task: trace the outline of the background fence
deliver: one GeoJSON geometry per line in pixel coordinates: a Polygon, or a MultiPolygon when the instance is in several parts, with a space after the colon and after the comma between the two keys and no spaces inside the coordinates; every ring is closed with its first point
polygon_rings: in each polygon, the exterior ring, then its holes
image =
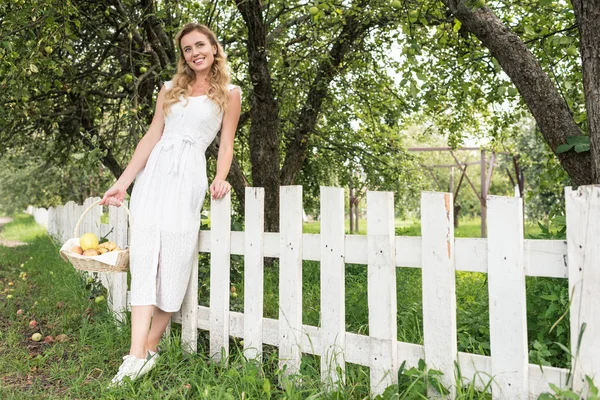
{"type": "MultiPolygon", "coordinates": [[[[477,387],[483,388],[490,380],[493,399],[517,399],[534,398],[548,390],[550,382],[562,388],[569,383],[577,390],[585,390],[585,376],[600,377],[600,243],[600,187],[566,188],[567,240],[527,240],[523,238],[523,204],[520,198],[487,196],[488,238],[454,238],[452,194],[424,192],[421,198],[421,237],[394,236],[393,192],[367,192],[367,235],[344,234],[344,189],[325,187],[321,189],[320,234],[305,234],[302,230],[302,188],[298,186],[281,186],[280,233],[264,233],[264,192],[262,188],[246,188],[245,231],[230,231],[231,202],[229,196],[211,203],[211,231],[199,231],[199,252],[210,252],[210,307],[199,306],[197,268],[193,272],[181,310],[172,319],[182,324],[182,341],[192,351],[196,350],[198,329],[210,331],[210,353],[217,359],[229,353],[229,336],[243,338],[246,356],[260,358],[263,344],[278,346],[280,366],[286,365],[286,374],[293,374],[299,370],[302,353],[320,355],[322,380],[329,386],[344,378],[345,362],[369,366],[372,393],[377,394],[396,382],[399,364],[405,360],[407,367],[416,366],[421,358],[429,367],[443,371],[442,383],[451,388],[454,384],[455,362],[460,366],[462,376],[476,380],[477,387]],[[574,354],[571,380],[567,369],[528,364],[525,276],[567,278],[572,301],[570,306],[571,348],[574,354]],[[488,273],[491,357],[457,351],[455,271],[488,273]],[[396,267],[422,268],[424,345],[397,341],[396,267]],[[368,303],[369,335],[345,332],[345,263],[364,264],[368,272],[368,287],[364,298],[368,303]],[[321,326],[302,325],[302,260],[320,261],[321,285],[321,326]],[[279,258],[279,318],[263,318],[263,257],[279,258]],[[230,259],[231,254],[244,255],[244,313],[229,311],[230,259]]],[[[74,226],[83,210],[97,199],[89,198],[80,206],[72,202],[48,210],[29,208],[29,212],[62,242],[71,237],[74,226]]],[[[114,228],[111,238],[124,248],[129,242],[125,210],[110,207],[108,224],[100,223],[102,208],[98,206],[85,216],[81,231],[103,235],[114,228]]],[[[126,273],[101,275],[102,283],[108,288],[110,307],[119,316],[128,306],[126,273]]]]}

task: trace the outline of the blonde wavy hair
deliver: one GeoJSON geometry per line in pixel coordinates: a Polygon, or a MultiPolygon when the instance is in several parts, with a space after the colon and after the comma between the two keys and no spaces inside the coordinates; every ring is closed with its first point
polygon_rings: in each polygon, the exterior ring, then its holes
{"type": "Polygon", "coordinates": [[[172,88],[166,92],[166,98],[162,108],[165,116],[169,114],[171,106],[181,100],[182,96],[187,101],[188,96],[192,94],[192,86],[196,78],[195,72],[190,68],[185,59],[184,53],[181,47],[181,39],[190,32],[197,31],[205,35],[209,39],[211,46],[215,46],[217,50],[213,63],[207,77],[209,84],[206,96],[218,105],[219,109],[223,113],[227,111],[229,96],[228,84],[230,83],[230,77],[227,65],[227,59],[223,49],[217,39],[215,34],[206,26],[201,24],[189,23],[184,26],[178,33],[176,37],[176,44],[179,51],[179,57],[177,65],[177,71],[172,80],[172,88]]]}

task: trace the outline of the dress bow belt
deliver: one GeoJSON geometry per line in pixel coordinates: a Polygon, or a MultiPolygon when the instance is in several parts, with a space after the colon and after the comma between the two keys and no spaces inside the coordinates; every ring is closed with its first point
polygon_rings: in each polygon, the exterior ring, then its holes
{"type": "Polygon", "coordinates": [[[168,151],[174,150],[174,153],[171,157],[171,165],[169,169],[169,173],[178,174],[179,165],[183,158],[183,150],[186,145],[190,145],[194,146],[197,142],[196,138],[192,134],[177,135],[179,134],[174,134],[161,138],[164,143],[163,150],[168,151]]]}

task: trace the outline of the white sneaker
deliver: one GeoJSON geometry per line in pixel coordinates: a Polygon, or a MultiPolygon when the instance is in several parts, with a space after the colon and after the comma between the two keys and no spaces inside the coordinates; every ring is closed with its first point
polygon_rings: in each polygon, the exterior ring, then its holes
{"type": "MultiPolygon", "coordinates": [[[[109,385],[109,387],[114,387],[120,385],[126,377],[129,377],[132,381],[141,376],[150,370],[156,361],[154,361],[150,367],[149,363],[149,359],[139,359],[132,355],[128,355],[123,357],[123,362],[120,367],[116,375],[114,376],[109,385]],[[145,366],[149,365],[148,367],[145,366]]],[[[156,357],[152,357],[153,360],[156,357]]]]}
{"type": "Polygon", "coordinates": [[[138,377],[139,377],[149,372],[155,365],[159,357],[159,353],[148,350],[147,353],[146,361],[145,363],[139,372],[137,376],[138,377]]]}

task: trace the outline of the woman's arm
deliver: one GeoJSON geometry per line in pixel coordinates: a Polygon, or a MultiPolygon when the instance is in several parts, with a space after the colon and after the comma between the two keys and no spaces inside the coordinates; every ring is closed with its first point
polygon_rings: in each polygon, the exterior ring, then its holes
{"type": "Polygon", "coordinates": [[[216,200],[221,198],[230,190],[231,186],[226,180],[233,158],[233,145],[235,134],[241,111],[241,95],[240,90],[236,88],[230,91],[230,97],[227,111],[223,117],[221,132],[220,142],[217,161],[217,169],[215,178],[213,182],[210,186],[211,197],[216,200]]]}
{"type": "Polygon", "coordinates": [[[128,165],[116,182],[105,194],[100,204],[120,205],[125,197],[127,188],[129,187],[139,172],[144,168],[152,150],[161,138],[164,127],[164,116],[162,107],[164,102],[166,89],[164,85],[158,95],[154,117],[148,130],[136,147],[136,149],[128,165]]]}

